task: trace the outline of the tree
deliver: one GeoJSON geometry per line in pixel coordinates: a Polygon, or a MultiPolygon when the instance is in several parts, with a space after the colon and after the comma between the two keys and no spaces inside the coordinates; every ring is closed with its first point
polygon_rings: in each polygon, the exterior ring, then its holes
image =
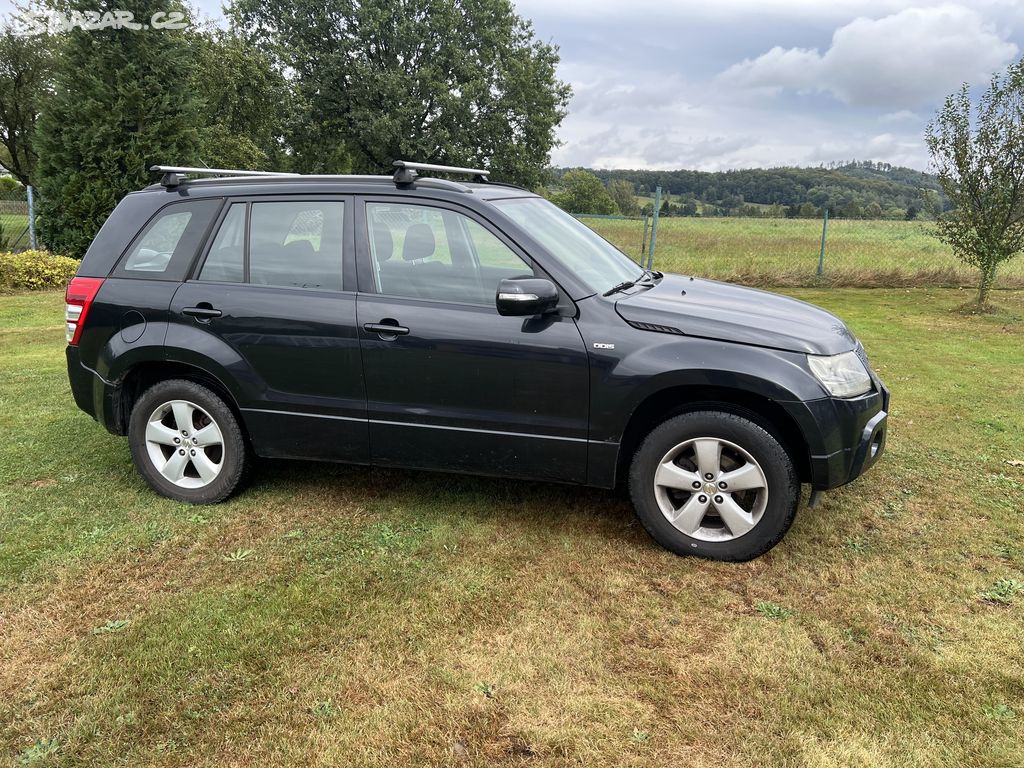
{"type": "Polygon", "coordinates": [[[626,216],[637,216],[641,212],[635,196],[634,186],[631,182],[621,179],[614,179],[608,183],[607,187],[609,194],[616,204],[620,212],[626,216]]]}
{"type": "MultiPolygon", "coordinates": [[[[96,30],[73,29],[65,34],[55,72],[54,92],[40,117],[35,143],[38,152],[39,228],[41,237],[51,250],[81,258],[95,233],[123,195],[155,180],[148,168],[155,163],[195,165],[205,118],[200,118],[199,101],[194,89],[194,50],[182,30],[160,29],[133,30],[109,28],[96,30]]],[[[170,0],[122,0],[118,8],[132,12],[135,19],[150,19],[154,13],[177,10],[170,0]]],[[[88,0],[70,0],[68,11],[87,11],[95,5],[88,0]]]]}
{"type": "Polygon", "coordinates": [[[54,41],[48,34],[32,35],[20,34],[7,26],[0,33],[0,154],[0,164],[24,185],[32,184],[37,155],[34,139],[37,120],[50,88],[54,54],[54,41]]]}
{"type": "Polygon", "coordinates": [[[944,191],[954,206],[952,210],[940,216],[936,222],[938,237],[949,245],[961,261],[978,269],[980,274],[977,301],[977,308],[985,309],[998,266],[1016,256],[1024,247],[1024,64],[1024,60],[1010,66],[1005,74],[995,76],[976,106],[972,107],[968,85],[947,97],[942,107],[926,128],[926,139],[933,166],[944,191]]]}
{"type": "Polygon", "coordinates": [[[611,215],[619,212],[615,202],[599,179],[593,174],[584,170],[573,170],[566,173],[561,180],[562,190],[552,196],[552,201],[564,210],[571,213],[611,215]]]}
{"type": "Polygon", "coordinates": [[[870,219],[881,219],[883,216],[883,211],[879,203],[875,201],[871,201],[865,208],[864,211],[865,216],[870,219]]]}
{"type": "Polygon", "coordinates": [[[201,160],[210,167],[284,170],[289,160],[285,153],[284,136],[292,110],[292,98],[286,79],[276,70],[270,57],[263,50],[248,44],[241,36],[214,29],[198,34],[193,40],[196,62],[194,88],[201,96],[204,116],[201,160]]]}
{"type": "Polygon", "coordinates": [[[294,142],[298,169],[332,171],[328,163],[348,162],[337,155],[342,146],[356,172],[390,171],[393,160],[402,158],[434,163],[490,167],[496,177],[533,187],[540,184],[570,95],[570,87],[556,78],[557,47],[537,40],[530,24],[516,14],[510,0],[237,0],[226,12],[250,38],[268,45],[283,69],[293,73],[304,113],[294,142]]]}

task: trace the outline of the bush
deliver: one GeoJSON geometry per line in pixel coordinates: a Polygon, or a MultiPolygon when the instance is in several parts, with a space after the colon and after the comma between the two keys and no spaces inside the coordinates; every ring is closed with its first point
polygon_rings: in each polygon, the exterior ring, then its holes
{"type": "Polygon", "coordinates": [[[55,288],[64,288],[75,274],[80,263],[76,260],[40,250],[29,250],[18,253],[0,253],[0,290],[30,289],[35,290],[55,288]]]}

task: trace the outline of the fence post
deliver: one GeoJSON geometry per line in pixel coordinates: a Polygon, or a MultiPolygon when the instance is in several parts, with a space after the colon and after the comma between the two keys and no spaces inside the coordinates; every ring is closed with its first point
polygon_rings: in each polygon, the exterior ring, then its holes
{"type": "Polygon", "coordinates": [[[640,263],[643,267],[647,251],[647,244],[649,220],[648,216],[645,212],[644,217],[643,233],[640,254],[640,263]]]}
{"type": "Polygon", "coordinates": [[[652,270],[655,251],[657,226],[661,204],[661,186],[656,187],[655,199],[652,216],[651,230],[648,256],[646,268],[652,270]]]}
{"type": "Polygon", "coordinates": [[[817,275],[822,276],[823,272],[828,221],[828,207],[824,208],[823,224],[819,261],[817,269],[817,275]]]}
{"type": "Polygon", "coordinates": [[[28,224],[30,240],[30,246],[34,251],[37,247],[37,242],[34,215],[34,191],[32,185],[26,187],[27,192],[28,212],[28,224]]]}

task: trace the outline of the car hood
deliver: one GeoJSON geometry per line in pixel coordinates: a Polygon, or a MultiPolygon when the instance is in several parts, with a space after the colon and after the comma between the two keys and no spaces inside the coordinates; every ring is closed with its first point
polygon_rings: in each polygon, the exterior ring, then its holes
{"type": "Polygon", "coordinates": [[[826,355],[836,354],[854,349],[858,343],[844,323],[831,313],[811,304],[769,292],[709,280],[666,274],[656,285],[620,299],[615,303],[618,313],[629,323],[668,326],[687,335],[798,352],[826,355]]]}

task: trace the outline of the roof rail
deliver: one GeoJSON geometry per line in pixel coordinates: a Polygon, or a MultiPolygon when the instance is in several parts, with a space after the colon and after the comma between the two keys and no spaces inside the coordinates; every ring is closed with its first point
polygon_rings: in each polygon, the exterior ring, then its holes
{"type": "Polygon", "coordinates": [[[293,173],[209,168],[153,165],[149,171],[164,173],[160,183],[164,186],[170,187],[177,186],[183,181],[185,174],[209,176],[278,176],[292,177],[300,175],[293,173]]]}
{"type": "Polygon", "coordinates": [[[408,185],[414,182],[421,171],[429,171],[440,172],[458,175],[467,175],[472,177],[474,182],[487,183],[490,170],[476,169],[396,160],[393,164],[396,169],[393,179],[396,185],[408,185]]]}

